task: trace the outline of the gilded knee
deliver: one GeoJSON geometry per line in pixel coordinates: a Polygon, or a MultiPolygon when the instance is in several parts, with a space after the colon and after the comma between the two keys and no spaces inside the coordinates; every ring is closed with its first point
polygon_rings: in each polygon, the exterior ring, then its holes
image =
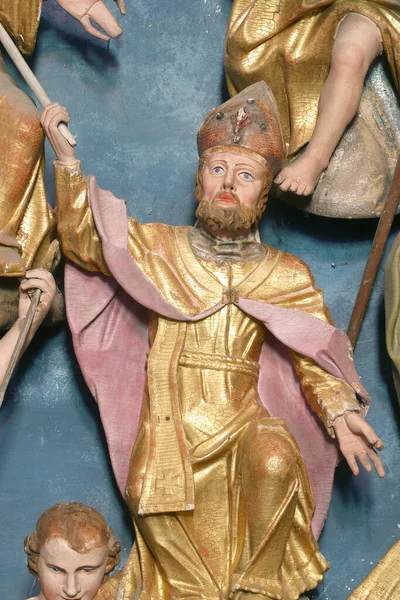
{"type": "Polygon", "coordinates": [[[275,477],[280,479],[284,479],[295,473],[297,462],[297,453],[293,445],[284,436],[273,433],[263,434],[251,450],[247,467],[251,469],[253,476],[262,478],[267,477],[275,477]]]}

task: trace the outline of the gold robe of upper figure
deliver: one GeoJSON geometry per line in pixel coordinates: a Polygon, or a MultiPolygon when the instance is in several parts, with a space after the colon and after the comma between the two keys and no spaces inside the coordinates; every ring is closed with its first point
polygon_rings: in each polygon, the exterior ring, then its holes
{"type": "MultiPolygon", "coordinates": [[[[0,276],[23,276],[26,270],[38,265],[43,257],[55,232],[52,211],[47,202],[44,184],[44,158],[43,149],[44,139],[40,121],[40,114],[33,102],[23,91],[18,88],[6,71],[4,64],[0,56],[0,258],[0,276]]],[[[0,0],[0,21],[16,42],[22,53],[30,54],[34,50],[42,0],[0,0]]]]}
{"type": "MultiPolygon", "coordinates": [[[[308,196],[315,190],[315,195],[306,200],[291,199],[307,210],[329,216],[373,217],[379,214],[388,188],[387,173],[394,170],[400,139],[396,101],[387,102],[386,88],[380,95],[374,78],[367,84],[364,102],[359,110],[364,81],[370,65],[383,50],[395,88],[399,89],[400,61],[398,50],[400,43],[400,4],[392,0],[234,0],[225,43],[225,67],[229,93],[233,95],[254,82],[263,80],[271,87],[278,105],[288,158],[295,159],[285,166],[276,179],[283,191],[308,196]],[[357,114],[350,130],[346,129],[357,114]],[[333,154],[339,143],[340,152],[333,154]]],[[[384,78],[384,72],[378,68],[373,72],[384,78]]]]}

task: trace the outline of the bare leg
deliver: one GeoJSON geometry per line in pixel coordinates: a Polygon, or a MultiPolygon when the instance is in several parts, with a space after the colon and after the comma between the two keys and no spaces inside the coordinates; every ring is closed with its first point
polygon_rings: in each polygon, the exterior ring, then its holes
{"type": "Polygon", "coordinates": [[[320,97],[318,115],[314,131],[304,154],[281,171],[275,180],[284,191],[290,190],[300,195],[308,195],[312,193],[322,173],[327,167],[331,157],[347,126],[353,118],[359,108],[365,77],[369,67],[381,50],[381,40],[379,30],[371,20],[355,13],[350,13],[340,24],[333,46],[330,71],[320,97]]]}

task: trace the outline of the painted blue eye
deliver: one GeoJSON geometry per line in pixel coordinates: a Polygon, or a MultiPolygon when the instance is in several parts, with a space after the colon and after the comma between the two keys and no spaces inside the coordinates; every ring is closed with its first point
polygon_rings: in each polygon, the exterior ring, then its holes
{"type": "Polygon", "coordinates": [[[253,176],[249,173],[247,172],[243,172],[239,174],[240,177],[246,181],[251,181],[253,180],[253,176]]]}
{"type": "Polygon", "coordinates": [[[225,171],[224,170],[222,167],[218,166],[217,166],[212,169],[212,171],[216,174],[221,174],[225,171]]]}
{"type": "Polygon", "coordinates": [[[60,568],[59,568],[55,566],[51,566],[50,569],[51,570],[56,573],[59,573],[60,572],[60,568]]]}

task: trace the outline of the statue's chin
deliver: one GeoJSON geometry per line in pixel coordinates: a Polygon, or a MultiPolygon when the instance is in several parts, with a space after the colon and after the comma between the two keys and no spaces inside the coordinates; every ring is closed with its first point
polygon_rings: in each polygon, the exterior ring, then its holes
{"type": "Polygon", "coordinates": [[[244,208],[240,205],[236,205],[227,209],[223,208],[216,208],[212,203],[201,200],[196,213],[198,220],[214,233],[218,233],[218,231],[229,231],[233,232],[242,231],[250,231],[253,226],[257,224],[260,216],[257,208],[244,208]]]}

